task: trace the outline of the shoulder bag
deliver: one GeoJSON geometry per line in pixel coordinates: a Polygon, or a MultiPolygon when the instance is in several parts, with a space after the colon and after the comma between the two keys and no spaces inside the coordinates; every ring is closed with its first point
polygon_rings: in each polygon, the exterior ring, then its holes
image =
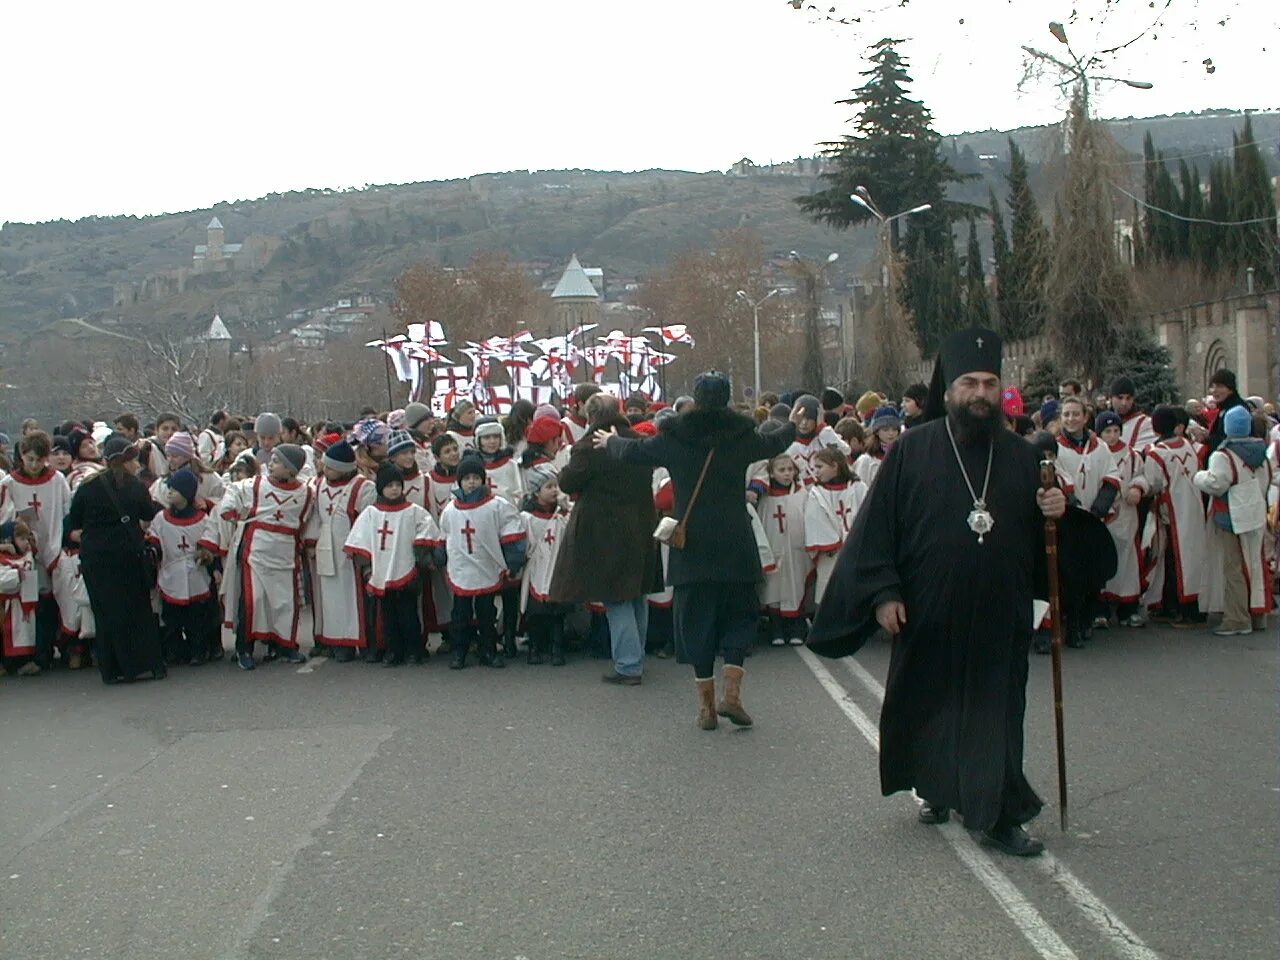
{"type": "Polygon", "coordinates": [[[686,543],[687,523],[701,490],[714,455],[714,447],[708,451],[698,479],[682,518],[678,523],[672,518],[662,518],[654,532],[654,538],[676,549],[683,549],[686,543]]]}

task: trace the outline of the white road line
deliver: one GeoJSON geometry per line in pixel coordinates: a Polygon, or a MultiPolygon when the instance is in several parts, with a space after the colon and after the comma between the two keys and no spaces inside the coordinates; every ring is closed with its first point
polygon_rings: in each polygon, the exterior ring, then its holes
{"type": "MultiPolygon", "coordinates": [[[[1077,960],[1076,955],[1030,902],[988,856],[968,839],[963,829],[953,823],[940,831],[961,861],[988,891],[1039,955],[1047,960],[1077,960]]],[[[795,649],[822,686],[872,747],[879,752],[878,728],[813,653],[803,648],[795,649]]]]}
{"type": "MultiPolygon", "coordinates": [[[[1116,954],[1125,960],[1159,960],[1159,956],[1056,857],[1048,851],[1033,860],[1034,865],[1058,885],[1077,908],[1101,934],[1116,954]]],[[[882,704],[885,693],[883,685],[864,667],[852,658],[843,658],[844,667],[882,704]]]]}

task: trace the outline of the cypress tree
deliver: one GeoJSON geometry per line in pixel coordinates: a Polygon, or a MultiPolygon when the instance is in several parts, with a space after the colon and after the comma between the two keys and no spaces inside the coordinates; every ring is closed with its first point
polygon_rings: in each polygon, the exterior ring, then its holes
{"type": "Polygon", "coordinates": [[[1010,245],[1007,268],[999,277],[998,297],[1003,336],[1009,339],[1020,339],[1040,333],[1048,313],[1045,285],[1048,277],[1050,240],[1031,189],[1027,164],[1024,155],[1010,137],[1010,171],[1006,178],[1009,188],[1008,204],[1010,211],[1010,245]]]}
{"type": "Polygon", "coordinates": [[[992,223],[993,250],[996,293],[994,307],[996,311],[996,328],[1002,335],[1006,335],[1003,316],[1000,310],[1000,286],[1004,275],[1009,266],[1010,253],[1003,215],[998,199],[992,188],[989,199],[990,218],[992,223]]]}
{"type": "Polygon", "coordinates": [[[969,231],[965,263],[965,312],[968,326],[990,326],[990,310],[984,270],[975,219],[971,217],[969,221],[969,231]]]}
{"type": "Polygon", "coordinates": [[[1275,282],[1276,234],[1276,206],[1265,164],[1254,135],[1251,120],[1248,116],[1238,136],[1233,137],[1233,187],[1230,219],[1234,221],[1260,220],[1231,228],[1235,235],[1233,247],[1235,267],[1242,272],[1251,266],[1255,272],[1255,282],[1265,289],[1271,287],[1275,282]]]}

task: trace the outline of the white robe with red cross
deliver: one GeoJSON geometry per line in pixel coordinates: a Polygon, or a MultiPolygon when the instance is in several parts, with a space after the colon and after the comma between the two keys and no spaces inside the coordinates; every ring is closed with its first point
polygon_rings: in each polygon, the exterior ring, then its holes
{"type": "Polygon", "coordinates": [[[440,530],[427,510],[416,503],[402,501],[395,504],[375,503],[362,511],[346,540],[345,550],[348,555],[362,557],[370,563],[370,569],[366,589],[369,594],[380,597],[389,592],[404,589],[418,578],[419,573],[414,552],[416,548],[432,548],[441,543],[440,530]]]}
{"type": "Polygon", "coordinates": [[[1137,507],[1127,502],[1129,490],[1136,489],[1144,496],[1150,491],[1144,472],[1144,458],[1121,440],[1109,449],[1120,485],[1120,490],[1112,509],[1104,519],[1115,544],[1117,555],[1117,572],[1104,586],[1101,597],[1108,602],[1126,604],[1138,602],[1145,588],[1143,552],[1137,507]]]}
{"type": "Polygon", "coordinates": [[[471,596],[499,592],[506,583],[507,566],[502,549],[502,545],[525,539],[527,535],[521,516],[507,500],[487,494],[484,499],[473,503],[452,502],[443,511],[439,525],[446,544],[447,558],[446,578],[453,593],[460,596],[471,596]]]}
{"type": "Polygon", "coordinates": [[[1090,435],[1081,450],[1072,445],[1066,437],[1059,436],[1055,460],[1056,472],[1064,493],[1075,497],[1080,507],[1090,510],[1104,484],[1119,490],[1121,484],[1115,460],[1110,450],[1094,435],[1090,435]]]}
{"type": "Polygon", "coordinates": [[[843,456],[847,457],[850,451],[848,444],[837,434],[831,426],[825,424],[812,435],[805,438],[797,437],[786,451],[796,463],[800,471],[799,478],[807,484],[816,482],[816,466],[814,458],[818,452],[826,447],[834,447],[840,451],[843,456]]]}
{"type": "Polygon", "coordinates": [[[316,642],[327,645],[363,648],[367,645],[364,614],[365,595],[362,577],[345,549],[346,540],[358,517],[376,498],[375,484],[367,478],[354,474],[336,483],[321,476],[312,482],[315,490],[315,506],[310,515],[304,536],[306,545],[315,550],[312,564],[314,636],[316,642]]]}
{"type": "Polygon", "coordinates": [[[1121,442],[1139,454],[1144,454],[1147,448],[1159,439],[1152,426],[1150,416],[1137,409],[1121,419],[1121,442]]]}
{"type": "Polygon", "coordinates": [[[1177,591],[1180,603],[1197,603],[1202,588],[1207,551],[1207,535],[1203,503],[1193,478],[1199,467],[1197,452],[1193,445],[1182,437],[1154,443],[1145,453],[1144,476],[1155,499],[1154,517],[1158,523],[1158,532],[1153,542],[1154,561],[1149,573],[1146,600],[1149,605],[1159,605],[1162,601],[1166,544],[1172,544],[1176,566],[1177,591]]]}
{"type": "Polygon", "coordinates": [[[0,631],[4,658],[33,656],[36,648],[35,613],[39,600],[39,589],[35,558],[29,553],[19,556],[0,554],[0,631]]]}
{"type": "MultiPolygon", "coordinates": [[[[451,618],[453,595],[443,571],[432,569],[429,574],[431,607],[434,612],[434,622],[428,622],[432,619],[431,611],[424,611],[424,632],[444,632],[448,628],[451,618]]],[[[441,473],[437,468],[426,474],[427,494],[426,506],[438,526],[444,509],[453,501],[457,480],[456,474],[441,473]]]]}
{"type": "Polygon", "coordinates": [[[64,547],[51,573],[52,590],[58,610],[61,631],[63,636],[72,640],[86,640],[96,637],[96,626],[87,591],[80,570],[79,550],[64,547]]]}
{"type": "Polygon", "coordinates": [[[66,479],[56,470],[49,468],[40,476],[34,479],[17,470],[0,480],[0,523],[20,518],[26,521],[34,536],[34,551],[39,581],[39,591],[42,595],[52,592],[51,571],[61,555],[64,529],[63,525],[70,501],[70,489],[66,479]]]}
{"type": "Polygon", "coordinates": [[[855,516],[867,494],[867,484],[855,480],[848,483],[813,484],[809,489],[805,507],[804,531],[806,550],[815,557],[815,579],[814,604],[821,602],[839,553],[852,527],[855,516]]]}
{"type": "Polygon", "coordinates": [[[157,589],[162,600],[172,605],[186,606],[206,601],[213,595],[211,575],[207,566],[197,563],[197,549],[202,548],[214,554],[218,550],[217,529],[203,510],[197,510],[188,518],[179,518],[166,509],[152,520],[146,535],[147,541],[160,548],[160,560],[157,578],[157,589]]]}
{"type": "Polygon", "coordinates": [[[234,628],[239,605],[243,597],[245,638],[249,640],[275,643],[288,648],[296,648],[301,591],[301,549],[304,530],[314,504],[315,488],[296,480],[281,484],[261,476],[234,483],[228,487],[217,510],[222,519],[236,521],[230,542],[219,545],[226,557],[222,585],[224,618],[228,627],[234,628]]]}
{"type": "Polygon", "coordinates": [[[557,508],[550,511],[526,511],[521,514],[528,535],[528,546],[522,586],[522,610],[526,608],[529,600],[546,602],[569,515],[557,508]]]}
{"type": "Polygon", "coordinates": [[[788,618],[804,617],[804,599],[808,579],[814,560],[806,548],[805,529],[805,514],[811,490],[798,482],[786,487],[771,482],[755,506],[774,556],[775,568],[766,574],[760,590],[761,604],[788,618]]]}
{"type": "Polygon", "coordinates": [[[403,484],[403,496],[406,501],[416,504],[430,512],[429,501],[429,477],[418,469],[411,475],[405,474],[403,484]]]}
{"type": "MultiPolygon", "coordinates": [[[[214,471],[196,473],[198,484],[194,506],[207,512],[214,510],[221,500],[226,486],[221,476],[214,471]]],[[[150,491],[151,499],[163,508],[167,508],[169,505],[167,477],[155,480],[151,486],[150,491]]]]}
{"type": "Polygon", "coordinates": [[[513,456],[504,456],[485,463],[486,479],[492,495],[506,500],[519,511],[524,489],[523,475],[518,463],[513,456]]]}

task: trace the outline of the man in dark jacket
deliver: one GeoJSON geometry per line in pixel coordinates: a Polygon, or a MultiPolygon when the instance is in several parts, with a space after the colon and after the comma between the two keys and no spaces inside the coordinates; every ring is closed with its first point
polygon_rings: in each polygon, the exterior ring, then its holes
{"type": "Polygon", "coordinates": [[[743,727],[752,723],[740,699],[745,652],[755,629],[759,608],[757,585],[763,575],[744,496],[747,466],[782,453],[795,440],[796,411],[786,425],[766,435],[757,432],[753,419],[728,409],[732,389],[727,378],[713,371],[699,375],[694,386],[694,407],[660,424],[658,436],[645,440],[627,438],[619,430],[598,431],[594,445],[607,448],[609,456],[626,464],[667,467],[675,490],[675,519],[687,518],[685,546],[670,550],[668,581],[674,588],[674,624],[678,662],[693,665],[699,698],[699,727],[715,730],[718,714],[743,727]],[[715,696],[714,663],[718,646],[724,657],[724,697],[717,707],[715,696]],[[705,467],[705,480],[690,511],[690,501],[705,467]]]}
{"type": "Polygon", "coordinates": [[[1245,401],[1237,393],[1237,378],[1233,371],[1226,369],[1220,369],[1212,375],[1209,384],[1209,391],[1215,401],[1217,413],[1211,426],[1201,454],[1201,464],[1202,468],[1207,464],[1209,456],[1221,446],[1226,439],[1225,424],[1225,414],[1232,408],[1245,405],[1245,401]]]}
{"type": "Polygon", "coordinates": [[[648,611],[646,595],[660,589],[659,564],[653,533],[657,520],[652,491],[652,467],[618,463],[593,446],[593,433],[611,429],[628,438],[638,437],[620,411],[616,398],[598,392],[585,403],[587,432],[572,448],[569,462],[558,476],[561,491],[577,499],[570,513],[549,592],[551,602],[574,604],[588,602],[603,603],[609,625],[614,669],[602,679],[620,685],[640,685],[648,611]]]}

